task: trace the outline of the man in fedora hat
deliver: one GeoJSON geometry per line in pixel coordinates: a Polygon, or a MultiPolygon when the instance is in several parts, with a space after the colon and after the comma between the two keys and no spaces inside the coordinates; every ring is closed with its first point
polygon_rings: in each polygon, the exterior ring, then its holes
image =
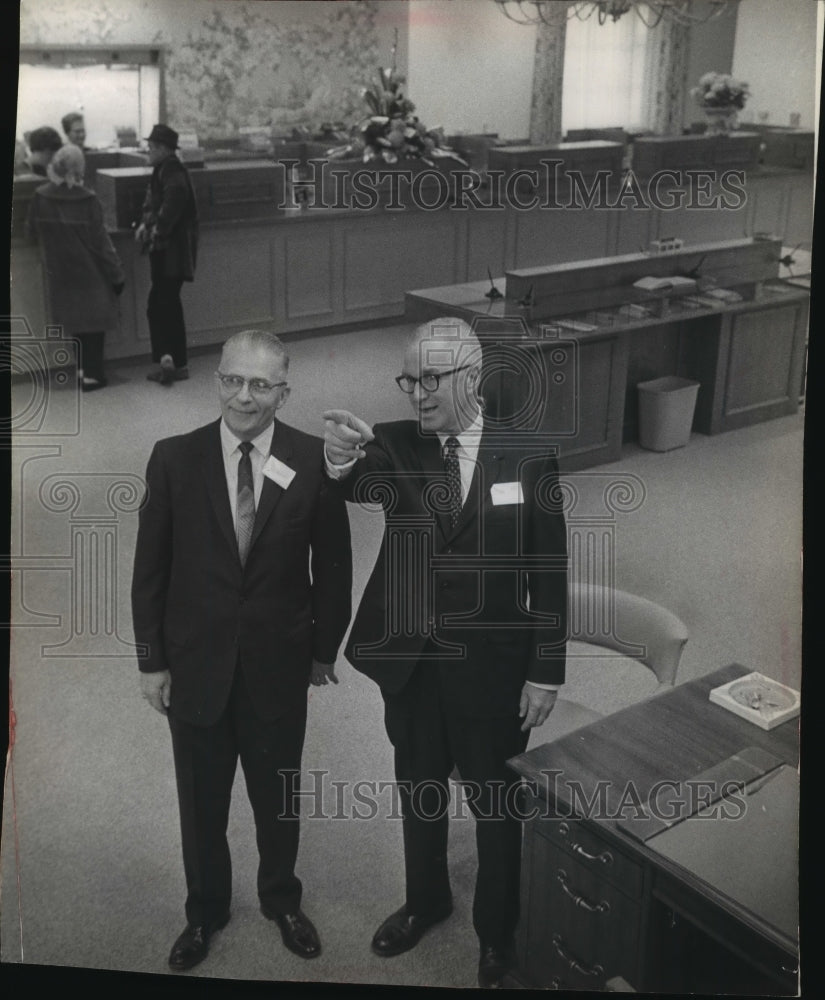
{"type": "Polygon", "coordinates": [[[147,308],[153,360],[159,367],[147,375],[148,379],[166,385],[188,378],[185,323],[180,295],[183,282],[194,280],[198,240],[198,215],[195,195],[187,169],[176,155],[178,144],[178,132],[164,124],[155,124],[148,137],[149,159],[153,171],[143,205],[142,220],[136,232],[136,239],[149,254],[151,279],[147,308]]]}

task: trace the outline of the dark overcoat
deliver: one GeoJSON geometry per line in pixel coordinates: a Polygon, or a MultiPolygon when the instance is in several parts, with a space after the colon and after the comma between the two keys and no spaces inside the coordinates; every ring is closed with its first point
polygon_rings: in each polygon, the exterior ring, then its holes
{"type": "Polygon", "coordinates": [[[163,253],[164,277],[193,281],[197,262],[199,231],[197,204],[194,191],[187,169],[175,155],[171,155],[154,167],[144,201],[142,219],[150,238],[150,251],[163,253]]]}

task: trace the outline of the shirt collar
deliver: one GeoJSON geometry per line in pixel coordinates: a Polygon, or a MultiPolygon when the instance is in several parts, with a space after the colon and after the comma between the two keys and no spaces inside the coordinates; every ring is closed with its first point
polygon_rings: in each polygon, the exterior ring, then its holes
{"type": "Polygon", "coordinates": [[[452,436],[457,438],[460,447],[467,453],[478,449],[480,438],[483,431],[483,419],[482,412],[479,410],[470,426],[458,434],[452,435],[442,433],[438,433],[438,437],[442,448],[444,447],[448,438],[452,436]]]}
{"type": "MultiPolygon", "coordinates": [[[[222,417],[220,424],[220,432],[223,454],[226,459],[230,458],[239,448],[240,440],[228,427],[222,417]]],[[[269,426],[251,441],[253,447],[267,457],[270,450],[274,426],[274,420],[269,426]]]]}

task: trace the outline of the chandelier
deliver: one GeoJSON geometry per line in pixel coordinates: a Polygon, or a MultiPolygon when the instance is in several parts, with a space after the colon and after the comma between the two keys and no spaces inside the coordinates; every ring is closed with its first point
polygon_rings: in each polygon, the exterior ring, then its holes
{"type": "Polygon", "coordinates": [[[557,24],[560,16],[559,3],[567,4],[566,17],[586,21],[595,15],[600,25],[610,20],[617,21],[625,14],[632,10],[648,28],[655,28],[663,19],[684,26],[704,23],[720,16],[729,5],[729,0],[708,0],[703,11],[694,12],[692,0],[493,0],[509,20],[527,25],[544,23],[557,24]]]}

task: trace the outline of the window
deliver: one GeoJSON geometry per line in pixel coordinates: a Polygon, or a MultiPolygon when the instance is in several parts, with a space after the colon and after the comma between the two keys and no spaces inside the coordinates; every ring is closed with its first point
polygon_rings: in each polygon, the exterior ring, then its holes
{"type": "Polygon", "coordinates": [[[584,21],[574,17],[567,21],[562,100],[562,128],[564,133],[571,129],[620,127],[630,130],[645,128],[647,124],[646,100],[648,47],[655,32],[645,26],[638,17],[628,16],[600,25],[595,15],[584,21]]]}
{"type": "Polygon", "coordinates": [[[118,145],[118,129],[132,130],[138,138],[147,135],[153,124],[161,119],[161,68],[158,50],[124,51],[67,50],[53,51],[45,49],[21,52],[16,135],[19,139],[35,128],[49,124],[64,138],[60,119],[68,112],[76,111],[85,115],[86,145],[91,148],[104,148],[118,145]]]}

